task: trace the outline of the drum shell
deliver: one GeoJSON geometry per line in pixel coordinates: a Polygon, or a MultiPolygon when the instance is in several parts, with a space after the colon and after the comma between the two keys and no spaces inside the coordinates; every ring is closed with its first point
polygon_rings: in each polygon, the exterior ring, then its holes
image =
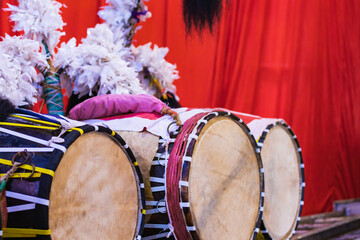
{"type": "MultiPolygon", "coordinates": [[[[144,191],[140,186],[142,182],[142,177],[139,168],[135,166],[136,162],[131,151],[121,137],[108,128],[85,125],[77,129],[63,135],[64,142],[60,144],[66,151],[80,137],[90,134],[100,135],[112,142],[127,156],[134,180],[137,186],[136,192],[138,201],[137,206],[139,213],[135,224],[137,229],[133,229],[136,235],[141,235],[144,221],[144,215],[142,210],[145,204],[144,191]]],[[[22,179],[9,179],[7,186],[7,193],[13,194],[18,193],[46,201],[51,202],[50,195],[53,178],[48,174],[41,174],[40,178],[22,179]]],[[[45,204],[35,204],[35,208],[32,208],[25,211],[20,211],[9,213],[8,228],[37,229],[46,231],[49,227],[49,206],[45,204]]],[[[52,152],[35,152],[34,156],[31,163],[36,167],[50,170],[55,172],[61,161],[65,152],[55,148],[52,152]]],[[[20,137],[11,137],[12,135],[1,131],[0,142],[1,148],[32,148],[39,147],[41,144],[26,140],[20,137]]],[[[59,134],[59,131],[50,131],[34,128],[28,128],[13,126],[0,126],[3,130],[5,128],[11,131],[47,140],[59,134]]],[[[7,197],[8,207],[14,207],[29,204],[29,202],[17,198],[7,197]]],[[[33,123],[25,120],[14,118],[9,118],[7,123],[27,124],[35,126],[42,126],[42,124],[33,123]]],[[[10,160],[13,156],[15,152],[0,152],[0,158],[10,160]]],[[[40,234],[33,237],[37,239],[50,239],[50,235],[46,234],[40,234]]],[[[9,166],[0,165],[0,170],[3,174],[9,170],[9,166]]]]}

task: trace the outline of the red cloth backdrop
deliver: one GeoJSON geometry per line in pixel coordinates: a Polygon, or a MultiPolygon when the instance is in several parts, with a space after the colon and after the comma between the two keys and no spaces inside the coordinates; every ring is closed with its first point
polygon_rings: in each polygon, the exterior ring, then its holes
{"type": "MultiPolygon", "coordinates": [[[[223,14],[222,20],[212,35],[206,32],[200,37],[196,35],[186,37],[181,15],[181,0],[152,0],[148,4],[153,16],[136,36],[136,44],[142,44],[150,41],[171,48],[167,60],[177,64],[182,79],[176,81],[181,102],[184,106],[195,107],[222,107],[268,117],[281,117],[291,125],[298,137],[302,148],[305,165],[306,183],[305,203],[303,215],[326,211],[330,211],[334,200],[360,197],[360,158],[358,152],[360,148],[360,107],[360,1],[312,0],[299,1],[277,0],[232,0],[231,5],[223,14]]],[[[75,36],[79,40],[86,35],[86,28],[94,26],[99,20],[95,12],[105,1],[71,0],[61,0],[68,6],[63,11],[64,21],[68,24],[65,28],[67,34],[63,41],[75,36]]],[[[7,19],[8,13],[1,12],[1,35],[12,32],[7,19]]],[[[16,2],[13,0],[1,1],[2,7],[8,2],[16,2]]]]}

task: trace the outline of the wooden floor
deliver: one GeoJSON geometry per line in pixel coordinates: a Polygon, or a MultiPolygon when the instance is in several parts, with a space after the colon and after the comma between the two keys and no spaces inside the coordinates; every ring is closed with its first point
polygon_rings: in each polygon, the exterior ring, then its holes
{"type": "Polygon", "coordinates": [[[350,199],[352,200],[338,201],[334,203],[334,211],[332,212],[303,217],[300,222],[297,228],[296,233],[291,239],[314,240],[322,240],[326,239],[333,240],[337,239],[342,240],[360,240],[360,199],[350,199]]]}
{"type": "Polygon", "coordinates": [[[360,240],[360,228],[356,230],[355,230],[339,236],[333,237],[335,238],[331,238],[328,240],[360,240]]]}

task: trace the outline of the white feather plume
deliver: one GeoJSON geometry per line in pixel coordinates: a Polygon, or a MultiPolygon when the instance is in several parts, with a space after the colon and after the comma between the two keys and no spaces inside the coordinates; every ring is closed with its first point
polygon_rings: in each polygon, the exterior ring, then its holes
{"type": "Polygon", "coordinates": [[[175,94],[176,88],[174,84],[173,85],[174,80],[179,79],[179,74],[177,69],[176,71],[176,64],[172,64],[166,61],[165,58],[169,50],[168,48],[160,48],[155,44],[153,50],[151,47],[152,43],[151,42],[144,45],[136,47],[132,46],[132,52],[135,57],[135,65],[137,66],[137,70],[140,71],[140,81],[142,82],[145,89],[149,94],[153,94],[154,90],[149,87],[149,85],[144,77],[144,72],[141,72],[143,68],[146,68],[152,76],[152,77],[157,78],[161,86],[166,90],[171,92],[175,94]]]}
{"type": "Polygon", "coordinates": [[[15,23],[14,27],[14,31],[24,31],[24,37],[32,39],[42,42],[44,39],[47,44],[51,53],[59,42],[62,35],[66,34],[60,31],[63,27],[65,25],[60,14],[60,8],[64,5],[54,0],[19,0],[19,6],[16,6],[8,4],[7,10],[12,12],[10,17],[15,23]]]}
{"type": "Polygon", "coordinates": [[[61,75],[61,79],[69,94],[72,91],[71,86],[74,86],[73,90],[75,94],[86,95],[92,95],[92,91],[97,92],[97,95],[110,94],[139,94],[144,92],[137,77],[137,73],[133,67],[131,67],[129,62],[125,61],[129,54],[129,49],[123,47],[122,42],[115,44],[113,41],[113,34],[107,25],[103,24],[98,24],[95,28],[89,29],[87,38],[82,40],[82,44],[76,45],[76,41],[73,37],[68,43],[63,43],[60,48],[54,59],[54,66],[58,68],[64,68],[65,72],[61,75]]]}
{"type": "Polygon", "coordinates": [[[39,43],[33,40],[27,39],[23,39],[20,37],[11,37],[6,35],[0,43],[0,96],[8,99],[16,106],[24,105],[30,103],[32,104],[36,102],[41,89],[40,84],[43,80],[42,75],[37,72],[36,67],[40,68],[44,68],[48,67],[45,56],[39,52],[40,48],[39,43]]]}
{"type": "Polygon", "coordinates": [[[106,24],[108,24],[115,35],[115,42],[129,35],[131,28],[131,26],[137,23],[137,21],[146,21],[146,19],[151,17],[151,12],[149,12],[146,5],[145,5],[143,0],[106,0],[107,6],[103,7],[104,8],[97,13],[101,18],[105,20],[106,24]]]}

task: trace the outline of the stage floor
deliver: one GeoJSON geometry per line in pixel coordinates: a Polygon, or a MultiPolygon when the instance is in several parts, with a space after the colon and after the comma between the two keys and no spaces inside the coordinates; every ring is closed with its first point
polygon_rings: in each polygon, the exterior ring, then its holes
{"type": "Polygon", "coordinates": [[[360,240],[360,228],[356,230],[355,230],[339,236],[332,238],[328,239],[331,240],[360,240]]]}
{"type": "Polygon", "coordinates": [[[292,239],[312,240],[316,240],[329,239],[333,240],[337,239],[342,240],[360,240],[360,199],[351,199],[347,200],[334,201],[333,207],[334,205],[333,212],[324,213],[308,216],[302,218],[299,225],[298,225],[296,233],[292,239]]]}

